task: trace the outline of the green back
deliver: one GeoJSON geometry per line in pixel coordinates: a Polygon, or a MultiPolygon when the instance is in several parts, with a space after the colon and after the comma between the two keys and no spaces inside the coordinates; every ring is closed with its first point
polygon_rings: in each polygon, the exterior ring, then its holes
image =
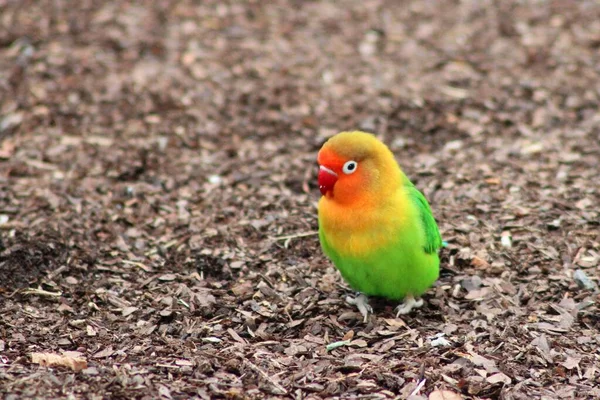
{"type": "Polygon", "coordinates": [[[428,202],[423,194],[411,183],[406,186],[408,194],[413,202],[418,208],[422,226],[424,231],[424,251],[429,254],[436,253],[442,246],[442,238],[428,202]]]}

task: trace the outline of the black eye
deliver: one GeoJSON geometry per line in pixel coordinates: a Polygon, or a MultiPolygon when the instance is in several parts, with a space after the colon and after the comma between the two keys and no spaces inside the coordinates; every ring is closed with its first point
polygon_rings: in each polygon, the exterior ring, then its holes
{"type": "Polygon", "coordinates": [[[352,161],[347,161],[343,166],[342,171],[346,174],[352,174],[356,170],[358,165],[356,161],[350,160],[352,161]]]}

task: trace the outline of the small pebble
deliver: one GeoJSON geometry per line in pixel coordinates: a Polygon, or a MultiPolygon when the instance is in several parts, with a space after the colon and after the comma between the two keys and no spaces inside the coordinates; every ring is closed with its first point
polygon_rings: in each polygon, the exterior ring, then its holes
{"type": "Polygon", "coordinates": [[[596,286],[595,282],[590,279],[582,269],[579,269],[574,272],[573,278],[577,284],[580,288],[585,289],[592,290],[596,288],[596,286]]]}
{"type": "Polygon", "coordinates": [[[222,182],[222,178],[218,175],[210,175],[208,179],[211,184],[218,184],[222,182]]]}
{"type": "Polygon", "coordinates": [[[510,232],[508,231],[503,231],[501,235],[501,243],[503,247],[507,248],[511,248],[512,246],[512,237],[510,232]]]}

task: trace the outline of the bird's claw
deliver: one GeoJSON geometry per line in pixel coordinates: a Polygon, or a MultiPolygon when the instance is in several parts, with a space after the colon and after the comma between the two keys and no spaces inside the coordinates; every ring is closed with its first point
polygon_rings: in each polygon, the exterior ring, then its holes
{"type": "Polygon", "coordinates": [[[411,312],[414,308],[418,308],[422,306],[424,303],[422,299],[416,299],[412,296],[406,296],[403,303],[402,303],[395,309],[397,318],[401,315],[405,315],[411,312]]]}
{"type": "Polygon", "coordinates": [[[368,314],[373,312],[372,307],[368,303],[368,298],[364,294],[358,293],[356,297],[347,296],[346,301],[350,304],[356,306],[363,317],[363,322],[366,323],[368,319],[368,314]]]}

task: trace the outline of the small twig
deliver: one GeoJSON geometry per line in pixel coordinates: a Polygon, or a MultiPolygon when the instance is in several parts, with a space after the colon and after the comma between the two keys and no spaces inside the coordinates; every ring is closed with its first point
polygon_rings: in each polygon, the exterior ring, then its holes
{"type": "Polygon", "coordinates": [[[282,240],[286,240],[304,237],[310,236],[319,234],[318,233],[318,231],[312,231],[308,232],[300,233],[288,235],[276,237],[271,237],[272,240],[276,240],[277,241],[282,240]]]}
{"type": "Polygon", "coordinates": [[[451,97],[459,99],[464,99],[468,97],[469,97],[469,92],[466,90],[461,88],[450,86],[443,86],[439,88],[441,92],[451,97]]]}
{"type": "Polygon", "coordinates": [[[264,379],[272,385],[279,393],[276,394],[288,394],[287,390],[278,383],[273,380],[269,375],[257,366],[247,360],[244,360],[244,363],[250,368],[256,372],[264,379]]]}
{"type": "Polygon", "coordinates": [[[151,272],[152,270],[151,268],[140,262],[138,262],[127,260],[126,260],[121,261],[125,264],[132,265],[138,267],[146,272],[151,272]]]}
{"type": "Polygon", "coordinates": [[[422,379],[418,384],[417,386],[411,393],[408,397],[410,397],[416,395],[417,395],[424,385],[426,381],[426,379],[422,379]]]}
{"type": "Polygon", "coordinates": [[[173,369],[180,369],[181,367],[176,365],[164,364],[155,364],[156,367],[170,368],[173,369]]]}
{"type": "MultiPolygon", "coordinates": [[[[3,296],[7,298],[12,298],[14,296],[18,293],[19,293],[21,289],[18,289],[14,290],[11,294],[3,296]]],[[[5,323],[7,322],[2,321],[5,323]]]]}
{"type": "Polygon", "coordinates": [[[34,288],[29,288],[22,291],[22,294],[28,294],[44,296],[53,297],[60,297],[62,294],[62,292],[51,292],[40,289],[34,288]]]}
{"type": "Polygon", "coordinates": [[[184,306],[188,309],[190,309],[190,305],[183,300],[178,298],[177,303],[182,305],[184,306]]]}
{"type": "Polygon", "coordinates": [[[341,341],[333,342],[326,345],[326,349],[328,352],[333,350],[339,347],[346,346],[350,344],[351,340],[343,340],[341,341]]]}
{"type": "Polygon", "coordinates": [[[273,240],[278,241],[284,240],[284,248],[288,248],[290,241],[293,239],[311,236],[318,235],[318,231],[312,231],[308,232],[300,233],[288,235],[276,237],[272,237],[269,239],[273,240]]]}

